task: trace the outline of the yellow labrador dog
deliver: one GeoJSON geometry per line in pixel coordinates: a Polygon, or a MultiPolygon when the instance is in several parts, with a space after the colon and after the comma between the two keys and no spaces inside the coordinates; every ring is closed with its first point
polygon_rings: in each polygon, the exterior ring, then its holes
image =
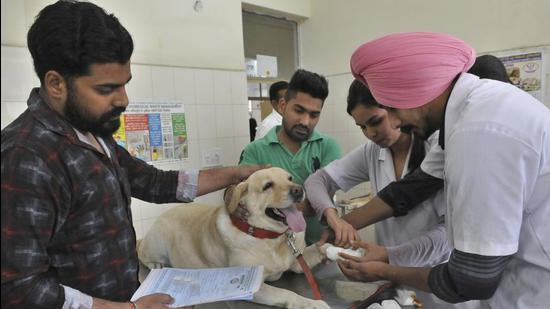
{"type": "MultiPolygon", "coordinates": [[[[257,171],[246,180],[235,187],[231,201],[228,206],[215,207],[196,204],[183,205],[168,211],[158,218],[145,237],[139,244],[138,253],[141,262],[151,269],[160,266],[184,268],[199,268],[247,265],[264,265],[264,281],[273,281],[279,279],[284,271],[291,270],[297,273],[303,273],[288,244],[285,233],[289,228],[302,231],[296,234],[296,245],[303,252],[305,260],[311,268],[320,263],[326,257],[314,244],[306,248],[303,229],[305,224],[302,214],[292,205],[303,200],[303,189],[292,181],[290,174],[283,169],[274,167],[257,171]],[[249,216],[246,222],[231,215],[238,206],[247,208],[249,216]]],[[[291,308],[330,308],[324,301],[308,299],[288,290],[271,286],[263,283],[259,291],[254,294],[253,302],[275,306],[291,308]]]]}

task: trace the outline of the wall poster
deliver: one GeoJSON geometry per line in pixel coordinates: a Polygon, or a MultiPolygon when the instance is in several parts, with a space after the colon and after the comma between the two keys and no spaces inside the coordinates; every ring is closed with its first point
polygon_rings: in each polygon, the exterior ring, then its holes
{"type": "Polygon", "coordinates": [[[183,103],[173,102],[131,102],[128,106],[126,110],[121,116],[121,127],[115,132],[114,137],[118,144],[127,149],[130,154],[146,162],[171,162],[188,159],[188,143],[186,122],[183,103]]]}
{"type": "Polygon", "coordinates": [[[542,47],[538,48],[528,48],[491,53],[498,57],[503,63],[506,69],[511,82],[521,89],[527,92],[540,101],[545,103],[546,81],[548,72],[547,65],[547,53],[546,48],[542,47]]]}

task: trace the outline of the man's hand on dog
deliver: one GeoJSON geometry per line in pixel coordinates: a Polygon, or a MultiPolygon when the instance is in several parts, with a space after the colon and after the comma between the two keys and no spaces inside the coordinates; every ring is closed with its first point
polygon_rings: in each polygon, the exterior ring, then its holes
{"type": "Polygon", "coordinates": [[[249,165],[237,166],[236,178],[233,184],[237,184],[245,180],[253,173],[259,170],[271,167],[271,165],[269,164],[264,164],[260,165],[249,165]]]}
{"type": "Polygon", "coordinates": [[[224,192],[224,202],[226,206],[228,205],[231,200],[232,195],[234,187],[241,182],[245,180],[253,173],[259,170],[272,167],[270,164],[264,164],[260,165],[248,165],[238,166],[234,167],[233,178],[233,184],[227,187],[224,192]]]}

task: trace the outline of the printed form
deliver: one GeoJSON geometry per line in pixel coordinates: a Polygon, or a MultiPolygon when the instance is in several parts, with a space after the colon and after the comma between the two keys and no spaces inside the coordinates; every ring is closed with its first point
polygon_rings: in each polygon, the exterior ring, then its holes
{"type": "Polygon", "coordinates": [[[163,293],[168,294],[174,298],[174,303],[169,307],[179,307],[226,300],[251,300],[254,293],[258,291],[263,280],[263,265],[258,266],[242,266],[222,268],[188,269],[171,268],[153,269],[132,297],[133,302],[141,297],[156,293],[163,293]]]}

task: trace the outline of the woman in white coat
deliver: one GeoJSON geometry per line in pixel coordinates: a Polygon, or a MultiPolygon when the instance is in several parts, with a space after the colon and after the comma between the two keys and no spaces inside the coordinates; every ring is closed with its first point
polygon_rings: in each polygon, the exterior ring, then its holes
{"type": "MultiPolygon", "coordinates": [[[[320,220],[325,220],[335,233],[335,245],[348,246],[350,240],[358,239],[356,229],[338,216],[331,197],[340,189],[346,191],[363,182],[370,181],[373,192],[377,192],[393,181],[397,181],[418,167],[432,144],[437,144],[437,138],[433,138],[426,142],[392,127],[390,117],[386,110],[380,108],[366,87],[358,81],[354,81],[349,89],[347,110],[368,139],[366,143],[358,147],[342,158],[333,162],[309,177],[304,184],[308,198],[320,220]]],[[[431,266],[439,264],[447,260],[451,250],[447,240],[444,223],[445,208],[442,189],[435,196],[427,200],[403,217],[393,217],[375,224],[376,238],[377,244],[367,243],[366,258],[401,266],[431,266]]],[[[455,307],[428,293],[416,291],[417,295],[425,304],[427,308],[448,308],[455,307]]],[[[478,306],[477,302],[459,304],[460,308],[472,308],[478,306]]]]}

